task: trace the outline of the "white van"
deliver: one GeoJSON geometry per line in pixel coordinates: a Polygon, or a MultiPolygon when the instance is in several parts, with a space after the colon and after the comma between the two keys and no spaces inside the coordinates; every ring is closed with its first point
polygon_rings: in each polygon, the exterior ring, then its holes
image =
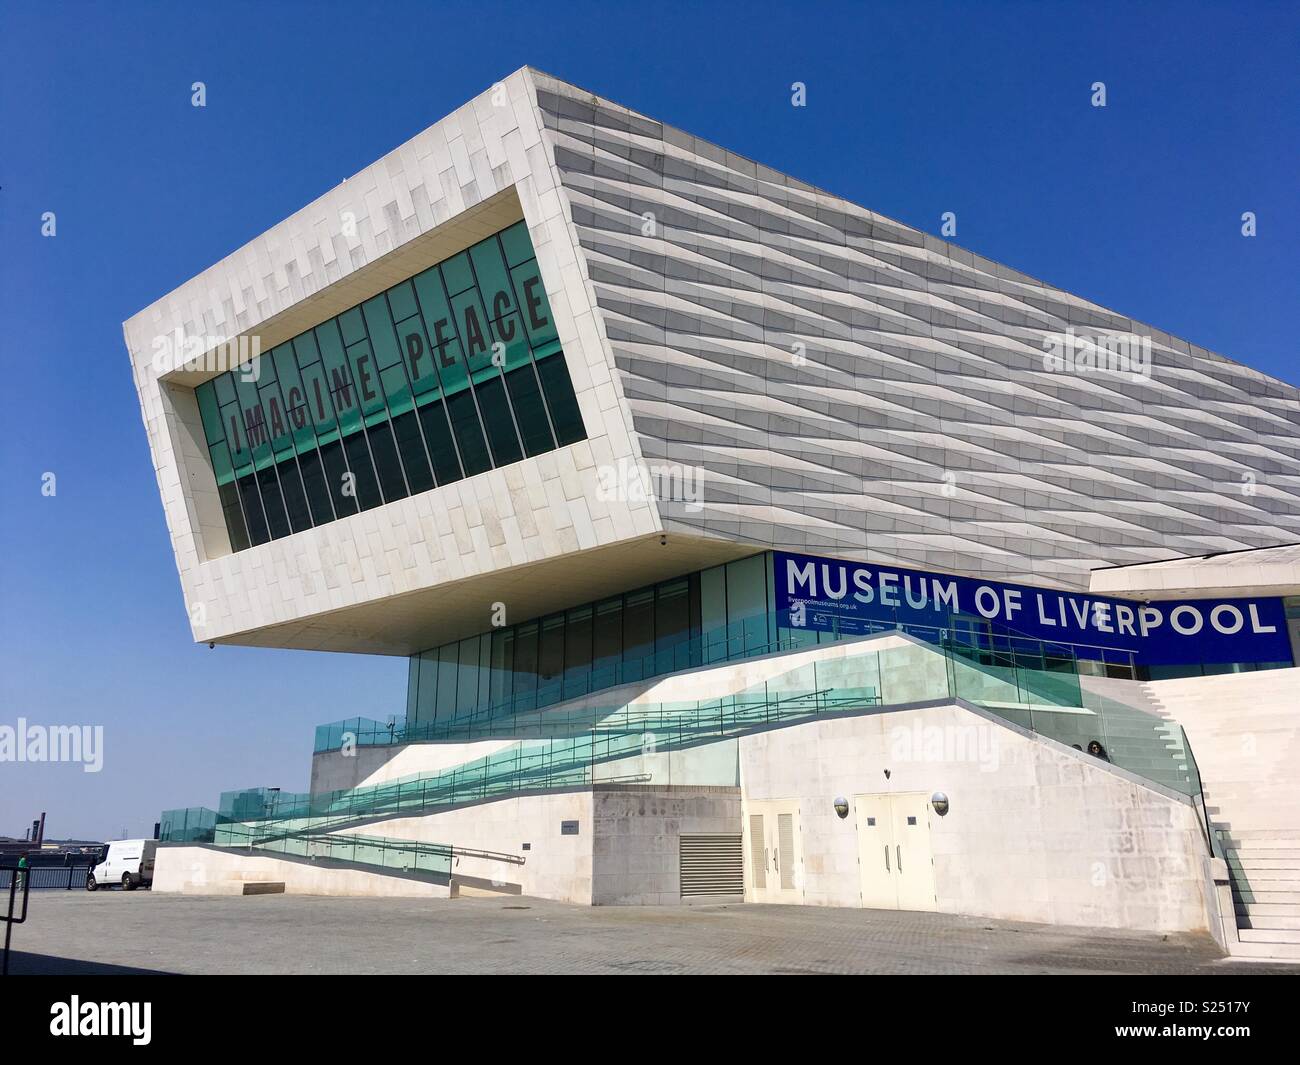
{"type": "Polygon", "coordinates": [[[87,876],[86,889],[94,892],[99,886],[120,883],[124,890],[132,890],[143,884],[152,884],[156,847],[156,840],[131,840],[111,841],[106,846],[103,859],[91,869],[87,876]]]}

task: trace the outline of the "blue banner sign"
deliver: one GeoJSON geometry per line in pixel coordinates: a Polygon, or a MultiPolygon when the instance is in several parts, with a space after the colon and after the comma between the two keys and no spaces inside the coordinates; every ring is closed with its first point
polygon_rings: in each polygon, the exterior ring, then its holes
{"type": "Polygon", "coordinates": [[[1219,599],[1144,602],[992,581],[777,551],[774,555],[775,607],[783,625],[859,635],[895,624],[942,629],[982,627],[993,633],[1077,646],[1078,657],[1117,659],[1103,651],[1133,656],[1137,664],[1162,665],[1293,662],[1281,598],[1219,599]]]}

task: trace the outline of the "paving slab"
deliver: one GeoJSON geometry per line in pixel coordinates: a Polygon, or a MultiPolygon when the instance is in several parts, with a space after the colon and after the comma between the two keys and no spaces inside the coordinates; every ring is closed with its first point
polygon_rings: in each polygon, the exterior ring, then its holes
{"type": "Polygon", "coordinates": [[[33,893],[28,923],[14,929],[12,973],[258,973],[281,974],[459,973],[744,974],[776,973],[983,974],[1003,973],[1138,974],[1300,973],[1300,965],[1272,965],[1224,959],[1209,935],[1148,935],[913,912],[731,904],[683,906],[583,907],[522,897],[443,900],[336,898],[278,895],[205,897],[104,891],[33,893]]]}

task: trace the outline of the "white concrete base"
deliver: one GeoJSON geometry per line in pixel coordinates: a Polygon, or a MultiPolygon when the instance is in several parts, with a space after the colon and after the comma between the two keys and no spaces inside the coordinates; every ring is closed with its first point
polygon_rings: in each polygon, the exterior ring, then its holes
{"type": "Polygon", "coordinates": [[[281,883],[284,894],[369,897],[414,897],[447,898],[450,894],[448,885],[352,869],[334,868],[239,851],[195,846],[160,846],[157,851],[152,891],[196,895],[245,895],[250,885],[281,883]]]}
{"type": "MultiPolygon", "coordinates": [[[[794,878],[801,903],[860,907],[863,898],[855,813],[842,820],[834,811],[835,798],[861,795],[946,793],[951,804],[946,816],[928,813],[935,888],[934,908],[941,912],[1042,923],[1150,931],[1209,931],[1215,886],[1207,862],[1208,846],[1192,801],[1064,745],[1016,729],[997,719],[953,704],[822,721],[743,737],[740,744],[743,803],[797,801],[803,847],[794,878]]],[[[754,896],[746,856],[747,898],[754,896]]]]}

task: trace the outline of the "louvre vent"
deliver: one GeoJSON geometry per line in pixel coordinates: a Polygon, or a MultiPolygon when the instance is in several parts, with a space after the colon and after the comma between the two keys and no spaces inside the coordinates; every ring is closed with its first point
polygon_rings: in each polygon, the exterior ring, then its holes
{"type": "Polygon", "coordinates": [[[751,814],[749,819],[750,831],[751,873],[755,889],[762,890],[766,889],[766,864],[764,826],[763,816],[759,814],[751,814]]]}
{"type": "Polygon", "coordinates": [[[680,892],[682,897],[726,895],[743,895],[743,877],[742,838],[740,834],[684,834],[679,837],[680,877],[680,892]]]}
{"type": "Polygon", "coordinates": [[[793,867],[795,850],[794,845],[793,816],[788,813],[780,813],[778,817],[780,887],[784,890],[792,890],[794,886],[794,872],[793,867]]]}

